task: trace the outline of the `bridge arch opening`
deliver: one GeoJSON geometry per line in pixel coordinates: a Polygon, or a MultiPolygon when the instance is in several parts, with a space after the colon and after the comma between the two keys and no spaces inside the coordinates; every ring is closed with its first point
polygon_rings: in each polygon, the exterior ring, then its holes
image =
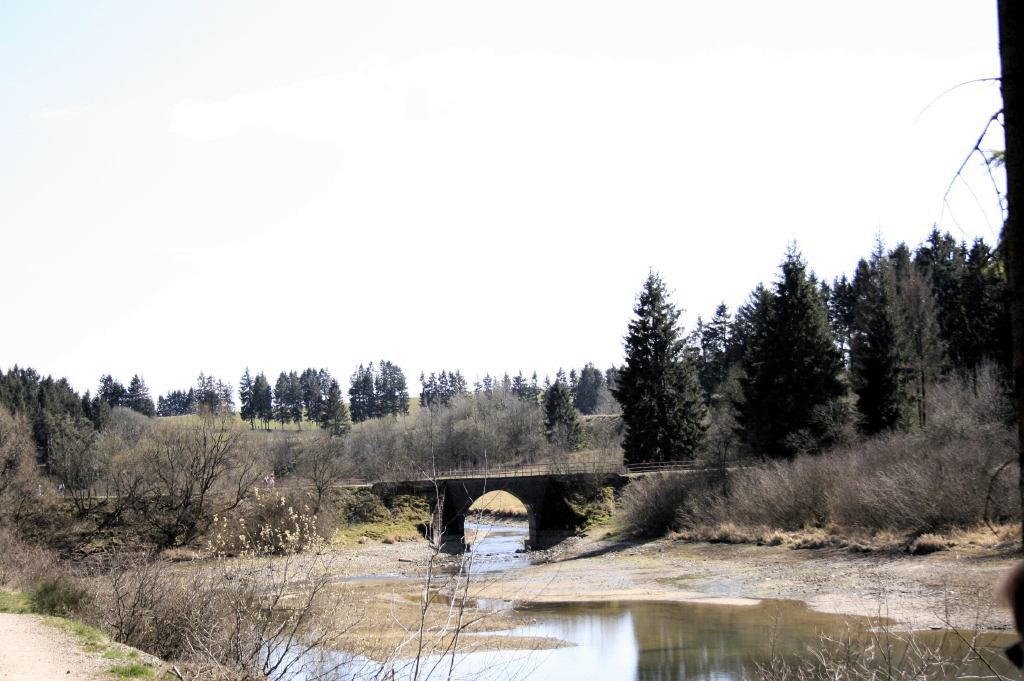
{"type": "Polygon", "coordinates": [[[521,552],[529,545],[533,515],[528,505],[514,494],[504,490],[494,490],[480,495],[469,506],[465,515],[463,536],[464,546],[482,558],[495,558],[521,552]]]}
{"type": "Polygon", "coordinates": [[[469,508],[469,512],[484,515],[489,515],[497,517],[506,517],[510,519],[521,519],[525,521],[528,515],[528,508],[518,497],[504,490],[494,490],[483,494],[473,501],[469,508]]]}

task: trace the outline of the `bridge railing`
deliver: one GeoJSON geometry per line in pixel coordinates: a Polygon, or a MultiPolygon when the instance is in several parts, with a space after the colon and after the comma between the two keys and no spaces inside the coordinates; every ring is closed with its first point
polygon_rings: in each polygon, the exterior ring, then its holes
{"type": "Polygon", "coordinates": [[[692,471],[705,470],[707,465],[690,460],[649,462],[626,464],[605,459],[556,462],[551,461],[497,465],[485,467],[465,467],[440,469],[431,474],[423,473],[403,476],[405,480],[446,480],[476,478],[526,477],[551,475],[616,474],[624,475],[679,471],[692,471]]]}

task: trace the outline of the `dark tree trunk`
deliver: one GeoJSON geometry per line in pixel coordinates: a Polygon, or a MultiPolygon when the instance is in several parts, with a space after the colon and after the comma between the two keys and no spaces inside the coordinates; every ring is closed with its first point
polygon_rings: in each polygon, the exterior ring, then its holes
{"type": "MultiPolygon", "coordinates": [[[[1022,505],[1022,531],[1024,531],[1024,252],[1024,242],[1022,214],[1024,209],[1024,113],[1021,100],[1024,74],[1024,57],[1021,53],[1021,37],[1024,30],[1024,3],[1019,0],[998,0],[999,42],[1001,65],[1001,83],[1005,137],[1005,166],[1007,185],[1007,219],[1004,226],[1003,243],[1009,281],[1013,351],[1014,401],[1018,438],[1018,457],[1020,464],[1020,494],[1022,505]]],[[[1022,550],[1024,550],[1024,532],[1022,532],[1022,550]]]]}

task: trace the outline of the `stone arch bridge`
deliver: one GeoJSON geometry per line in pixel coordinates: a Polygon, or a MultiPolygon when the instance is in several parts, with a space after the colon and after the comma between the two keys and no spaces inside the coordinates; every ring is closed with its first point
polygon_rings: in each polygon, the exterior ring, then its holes
{"type": "Polygon", "coordinates": [[[583,508],[590,502],[599,501],[605,487],[622,488],[631,477],[664,471],[697,472],[704,469],[693,466],[691,462],[670,462],[602,470],[583,467],[550,466],[516,467],[489,470],[453,471],[430,478],[375,483],[371,486],[373,493],[387,501],[397,495],[413,495],[425,499],[431,507],[431,521],[427,529],[427,536],[435,545],[456,550],[464,546],[464,519],[475,500],[489,492],[504,491],[518,498],[527,509],[529,532],[527,549],[547,548],[579,532],[587,518],[583,508]]]}

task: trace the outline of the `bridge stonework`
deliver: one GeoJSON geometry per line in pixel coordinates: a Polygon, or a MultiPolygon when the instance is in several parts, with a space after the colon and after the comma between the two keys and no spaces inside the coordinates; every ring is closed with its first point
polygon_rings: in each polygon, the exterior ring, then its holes
{"type": "Polygon", "coordinates": [[[430,505],[432,520],[426,534],[433,544],[451,550],[458,550],[464,546],[464,529],[465,517],[474,501],[487,492],[504,491],[518,498],[527,509],[529,532],[527,548],[532,549],[548,548],[579,532],[586,518],[579,510],[581,503],[600,495],[602,487],[611,486],[617,489],[624,485],[628,478],[618,473],[577,473],[567,474],[533,475],[517,477],[463,477],[433,481],[382,482],[372,485],[372,491],[386,501],[396,495],[414,495],[426,499],[430,505]]]}

